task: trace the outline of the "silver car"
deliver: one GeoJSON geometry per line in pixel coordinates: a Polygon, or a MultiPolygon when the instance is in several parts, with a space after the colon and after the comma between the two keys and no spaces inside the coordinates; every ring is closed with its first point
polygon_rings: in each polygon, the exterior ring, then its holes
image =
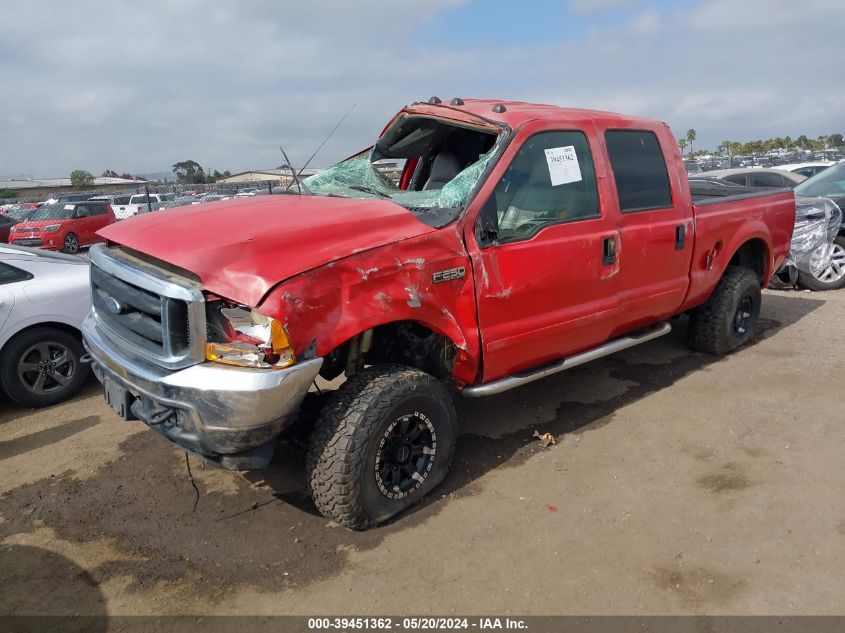
{"type": "Polygon", "coordinates": [[[56,404],[74,396],[84,385],[90,373],[81,341],[80,326],[91,307],[91,299],[88,262],[78,257],[23,247],[0,245],[0,386],[9,398],[25,406],[36,408],[56,404]]]}

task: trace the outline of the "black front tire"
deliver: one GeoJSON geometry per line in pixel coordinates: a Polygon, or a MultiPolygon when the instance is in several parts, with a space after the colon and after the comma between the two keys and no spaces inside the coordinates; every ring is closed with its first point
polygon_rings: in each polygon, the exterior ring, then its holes
{"type": "Polygon", "coordinates": [[[78,238],[75,233],[70,232],[66,235],[64,239],[63,247],[63,251],[68,254],[74,254],[78,253],[80,245],[78,238]]]}
{"type": "Polygon", "coordinates": [[[54,328],[38,327],[24,331],[9,341],[3,350],[0,360],[0,385],[11,399],[24,406],[37,408],[54,405],[67,400],[77,394],[83,387],[89,375],[90,366],[81,362],[85,352],[79,338],[68,332],[54,328]],[[45,374],[39,386],[40,371],[34,368],[27,372],[25,368],[43,364],[45,374]],[[53,367],[46,367],[52,361],[53,367]],[[64,352],[66,357],[59,356],[64,352]]]}
{"type": "Polygon", "coordinates": [[[361,530],[381,523],[417,503],[444,479],[448,472],[454,452],[456,436],[456,414],[451,395],[441,382],[423,371],[402,365],[385,365],[369,368],[355,375],[330,396],[311,434],[306,461],[307,476],[313,500],[323,515],[350,529],[361,530]]]}
{"type": "Polygon", "coordinates": [[[718,355],[723,355],[741,346],[753,337],[759,317],[762,296],[759,279],[753,271],[740,267],[728,267],[719,283],[707,301],[691,313],[688,331],[688,342],[692,350],[718,355]]]}

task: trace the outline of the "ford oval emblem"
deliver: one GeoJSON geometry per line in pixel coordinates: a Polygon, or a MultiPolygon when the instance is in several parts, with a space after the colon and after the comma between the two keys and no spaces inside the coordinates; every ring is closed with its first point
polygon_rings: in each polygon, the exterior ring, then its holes
{"type": "Polygon", "coordinates": [[[114,315],[118,315],[122,313],[124,307],[121,302],[114,298],[109,296],[104,299],[104,303],[107,310],[114,315]]]}

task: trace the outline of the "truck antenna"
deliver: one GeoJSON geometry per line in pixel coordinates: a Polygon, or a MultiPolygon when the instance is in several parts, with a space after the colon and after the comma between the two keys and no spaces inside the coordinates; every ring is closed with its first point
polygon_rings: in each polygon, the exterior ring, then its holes
{"type": "Polygon", "coordinates": [[[308,159],[300,170],[298,175],[301,175],[320,150],[349,115],[353,111],[357,104],[354,104],[339,121],[308,159]]]}

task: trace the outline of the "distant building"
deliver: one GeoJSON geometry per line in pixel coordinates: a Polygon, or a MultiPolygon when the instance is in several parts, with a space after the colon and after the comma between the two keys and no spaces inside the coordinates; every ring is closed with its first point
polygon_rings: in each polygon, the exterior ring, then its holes
{"type": "MultiPolygon", "coordinates": [[[[220,178],[215,181],[216,184],[241,184],[254,183],[257,185],[271,183],[275,186],[286,186],[292,183],[292,178],[291,171],[287,169],[266,169],[264,170],[253,170],[237,173],[224,178],[220,178]]],[[[301,177],[307,177],[317,173],[321,170],[313,168],[308,168],[302,171],[301,177]]]]}
{"type": "MultiPolygon", "coordinates": [[[[18,199],[28,198],[52,197],[69,192],[76,191],[72,185],[69,178],[53,178],[39,179],[33,178],[31,179],[20,179],[0,180],[0,190],[7,189],[18,191],[18,199]]],[[[93,185],[81,191],[104,192],[130,190],[134,188],[139,189],[148,182],[141,180],[107,177],[99,177],[94,179],[93,185]]]]}
{"type": "MultiPolygon", "coordinates": [[[[275,186],[288,186],[292,184],[293,178],[289,169],[266,169],[262,170],[253,170],[241,172],[224,178],[220,178],[215,181],[216,184],[246,184],[253,183],[257,186],[271,183],[275,186]]],[[[399,163],[389,160],[383,160],[373,163],[376,168],[394,181],[398,181],[404,163],[399,163]]],[[[317,174],[322,170],[318,168],[305,168],[301,173],[302,178],[317,174]]]]}

